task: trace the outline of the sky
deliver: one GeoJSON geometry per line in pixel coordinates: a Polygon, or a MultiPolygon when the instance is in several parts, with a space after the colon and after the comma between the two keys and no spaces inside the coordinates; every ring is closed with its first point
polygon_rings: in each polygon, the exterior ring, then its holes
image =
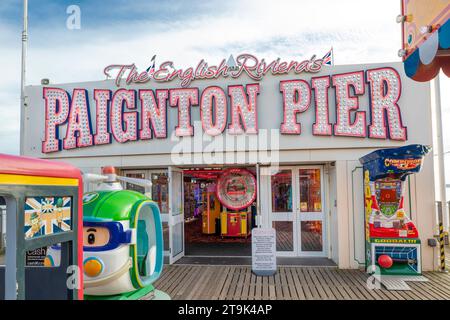
{"type": "MultiPolygon", "coordinates": [[[[333,47],[335,64],[348,64],[401,61],[397,54],[401,44],[401,30],[395,19],[400,12],[400,0],[363,1],[359,0],[279,0],[275,1],[255,0],[195,0],[191,1],[111,0],[70,1],[62,0],[29,0],[29,41],[27,65],[27,84],[39,84],[42,78],[48,78],[53,83],[76,82],[104,79],[103,70],[105,65],[134,62],[141,69],[149,65],[150,58],[156,53],[158,61],[173,60],[176,67],[191,66],[203,58],[212,61],[218,61],[230,55],[248,52],[267,59],[282,57],[287,60],[296,57],[308,58],[313,54],[323,54],[333,47]],[[65,25],[69,15],[66,11],[70,5],[78,5],[81,13],[80,29],[70,29],[65,25]]],[[[4,73],[0,80],[0,153],[19,154],[20,59],[21,55],[22,0],[0,0],[0,69],[4,73]]],[[[444,123],[450,123],[450,91],[443,88],[449,88],[450,80],[443,75],[441,82],[444,117],[444,123]]],[[[450,168],[450,127],[444,125],[445,146],[447,167],[450,168]]]]}

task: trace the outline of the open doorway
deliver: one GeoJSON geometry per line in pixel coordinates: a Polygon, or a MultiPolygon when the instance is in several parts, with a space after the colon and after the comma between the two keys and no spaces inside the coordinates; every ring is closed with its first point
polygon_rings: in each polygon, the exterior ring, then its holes
{"type": "MultiPolygon", "coordinates": [[[[145,178],[152,181],[152,187],[134,190],[149,195],[156,202],[160,210],[164,234],[164,250],[169,263],[173,263],[183,256],[214,257],[246,257],[251,256],[251,231],[256,225],[256,167],[223,168],[225,167],[212,168],[208,167],[180,168],[171,167],[167,169],[122,169],[122,175],[129,177],[145,178]],[[232,196],[235,200],[240,198],[245,199],[248,192],[253,191],[254,196],[245,201],[236,209],[231,209],[223,205],[217,193],[217,184],[219,177],[235,169],[237,177],[242,176],[252,177],[254,184],[253,189],[247,189],[245,179],[231,179],[229,183],[218,189],[222,190],[229,189],[224,193],[232,196]]],[[[124,188],[129,189],[134,188],[124,183],[124,188]]]]}
{"type": "MultiPolygon", "coordinates": [[[[184,170],[184,204],[185,226],[185,255],[190,256],[251,256],[251,230],[255,226],[256,210],[256,202],[252,201],[247,207],[236,210],[225,207],[219,199],[218,188],[233,188],[232,192],[245,192],[246,188],[238,182],[234,185],[218,186],[218,180],[225,170],[224,168],[197,168],[184,170]]],[[[255,168],[246,168],[246,170],[254,176],[255,172],[255,168]]]]}

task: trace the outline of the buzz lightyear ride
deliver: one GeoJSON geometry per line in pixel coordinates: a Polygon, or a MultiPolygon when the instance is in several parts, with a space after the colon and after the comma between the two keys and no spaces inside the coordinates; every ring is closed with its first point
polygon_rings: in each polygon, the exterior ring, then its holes
{"type": "Polygon", "coordinates": [[[101,175],[85,174],[84,178],[91,182],[99,183],[95,191],[83,194],[83,212],[84,259],[83,263],[85,299],[170,299],[165,293],[155,290],[152,284],[161,274],[163,263],[163,239],[159,208],[149,197],[137,192],[123,189],[119,181],[142,186],[151,186],[151,182],[147,180],[117,176],[113,167],[105,167],[101,175]]]}

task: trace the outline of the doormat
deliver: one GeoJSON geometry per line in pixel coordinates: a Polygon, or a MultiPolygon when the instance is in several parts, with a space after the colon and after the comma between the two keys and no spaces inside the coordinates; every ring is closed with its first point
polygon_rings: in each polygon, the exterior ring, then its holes
{"type": "Polygon", "coordinates": [[[412,290],[411,287],[405,282],[425,282],[429,281],[426,277],[422,276],[381,276],[380,281],[384,287],[388,290],[395,291],[408,291],[412,290]]]}

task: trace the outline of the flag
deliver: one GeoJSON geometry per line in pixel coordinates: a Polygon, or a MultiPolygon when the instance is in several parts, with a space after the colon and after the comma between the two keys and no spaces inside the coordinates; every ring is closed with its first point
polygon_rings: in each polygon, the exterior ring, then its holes
{"type": "Polygon", "coordinates": [[[329,52],[325,54],[323,58],[322,57],[323,62],[322,63],[323,65],[332,66],[334,65],[333,56],[333,48],[331,48],[329,52]]]}
{"type": "Polygon", "coordinates": [[[150,66],[146,69],[146,72],[150,73],[155,71],[155,63],[156,55],[154,55],[151,60],[150,66]]]}
{"type": "Polygon", "coordinates": [[[71,230],[71,213],[72,203],[70,197],[41,197],[30,197],[25,199],[25,212],[24,231],[26,239],[41,235],[48,235],[71,230]]]}

